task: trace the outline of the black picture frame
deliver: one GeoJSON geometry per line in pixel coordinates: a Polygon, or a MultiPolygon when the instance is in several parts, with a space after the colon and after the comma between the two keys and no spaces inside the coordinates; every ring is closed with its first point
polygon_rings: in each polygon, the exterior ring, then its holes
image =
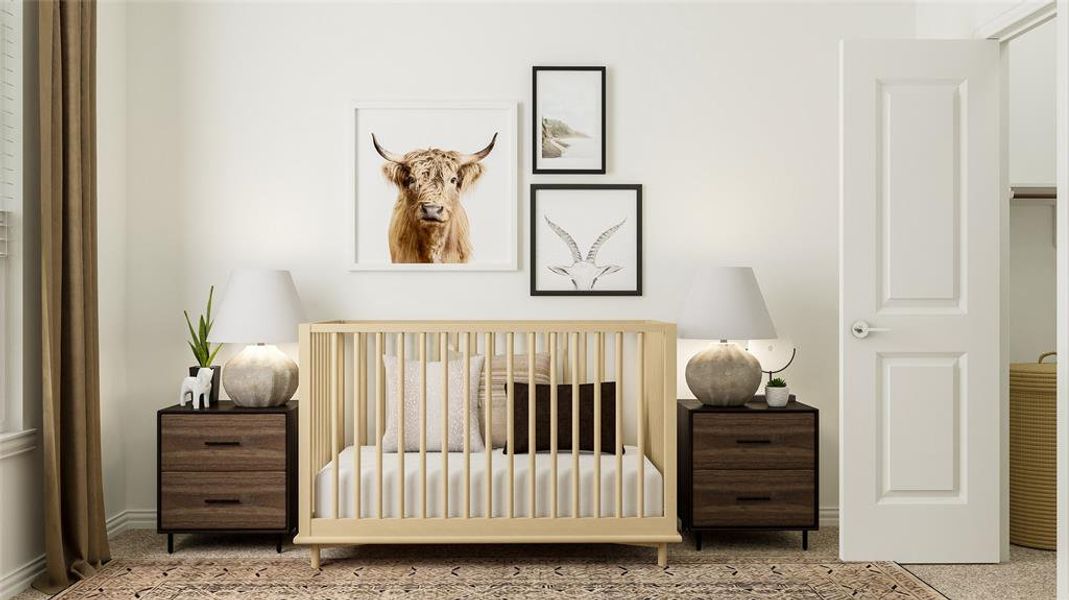
{"type": "Polygon", "coordinates": [[[595,297],[614,296],[643,296],[643,248],[642,233],[643,223],[642,198],[643,186],[639,184],[539,184],[530,184],[529,239],[530,296],[591,296],[595,297]],[[538,192],[544,190],[596,191],[611,190],[631,190],[635,193],[636,234],[635,238],[636,248],[636,285],[634,290],[539,290],[537,286],[537,271],[544,266],[539,264],[536,254],[539,224],[537,218],[538,192]]]}
{"type": "Polygon", "coordinates": [[[605,66],[533,66],[532,71],[532,174],[588,174],[605,175],[607,170],[607,141],[606,92],[607,70],[605,66]],[[588,169],[540,168],[539,163],[541,152],[541,128],[538,105],[538,81],[540,72],[559,72],[561,71],[600,72],[601,96],[600,117],[601,137],[600,160],[600,168],[588,169]]]}

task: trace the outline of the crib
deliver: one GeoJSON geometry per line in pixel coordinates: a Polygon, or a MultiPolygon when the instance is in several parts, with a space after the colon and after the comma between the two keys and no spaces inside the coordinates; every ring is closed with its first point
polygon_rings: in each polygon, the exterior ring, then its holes
{"type": "Polygon", "coordinates": [[[658,565],[667,564],[667,544],[680,542],[676,510],[676,325],[652,321],[331,321],[305,324],[300,327],[300,356],[297,544],[310,546],[312,568],[319,568],[323,546],[418,543],[618,543],[656,547],[658,565]]]}

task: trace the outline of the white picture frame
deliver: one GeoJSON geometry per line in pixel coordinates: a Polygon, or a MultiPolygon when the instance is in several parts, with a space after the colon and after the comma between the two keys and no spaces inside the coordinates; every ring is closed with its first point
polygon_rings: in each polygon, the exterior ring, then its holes
{"type": "Polygon", "coordinates": [[[349,232],[349,261],[351,271],[404,271],[408,272],[467,271],[516,271],[519,263],[518,210],[520,196],[518,186],[518,103],[514,101],[356,101],[349,104],[349,121],[346,130],[350,174],[347,225],[349,232]],[[389,245],[389,223],[399,190],[381,173],[385,161],[375,150],[371,132],[381,145],[391,153],[402,155],[411,150],[430,147],[473,153],[485,147],[493,134],[497,135],[492,151],[483,161],[483,176],[460,198],[471,224],[472,260],[462,263],[391,262],[389,245]]]}

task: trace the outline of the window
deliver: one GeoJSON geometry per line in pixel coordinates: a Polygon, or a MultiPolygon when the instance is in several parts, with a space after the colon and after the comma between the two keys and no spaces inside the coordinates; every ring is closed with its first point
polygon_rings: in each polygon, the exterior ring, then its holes
{"type": "Polygon", "coordinates": [[[22,346],[22,257],[16,242],[23,212],[23,73],[22,0],[0,0],[0,342],[0,432],[22,429],[22,388],[21,384],[22,346]]]}

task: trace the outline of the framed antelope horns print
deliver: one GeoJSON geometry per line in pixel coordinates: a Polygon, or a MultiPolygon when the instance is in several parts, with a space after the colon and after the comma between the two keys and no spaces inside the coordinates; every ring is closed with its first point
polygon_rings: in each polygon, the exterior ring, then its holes
{"type": "Polygon", "coordinates": [[[530,292],[532,296],[638,296],[642,294],[642,186],[626,184],[533,184],[530,191],[530,249],[530,292]]]}
{"type": "Polygon", "coordinates": [[[352,230],[351,270],[456,271],[516,270],[518,265],[517,218],[517,104],[513,102],[383,102],[354,104],[352,111],[353,194],[348,225],[352,230]]]}

